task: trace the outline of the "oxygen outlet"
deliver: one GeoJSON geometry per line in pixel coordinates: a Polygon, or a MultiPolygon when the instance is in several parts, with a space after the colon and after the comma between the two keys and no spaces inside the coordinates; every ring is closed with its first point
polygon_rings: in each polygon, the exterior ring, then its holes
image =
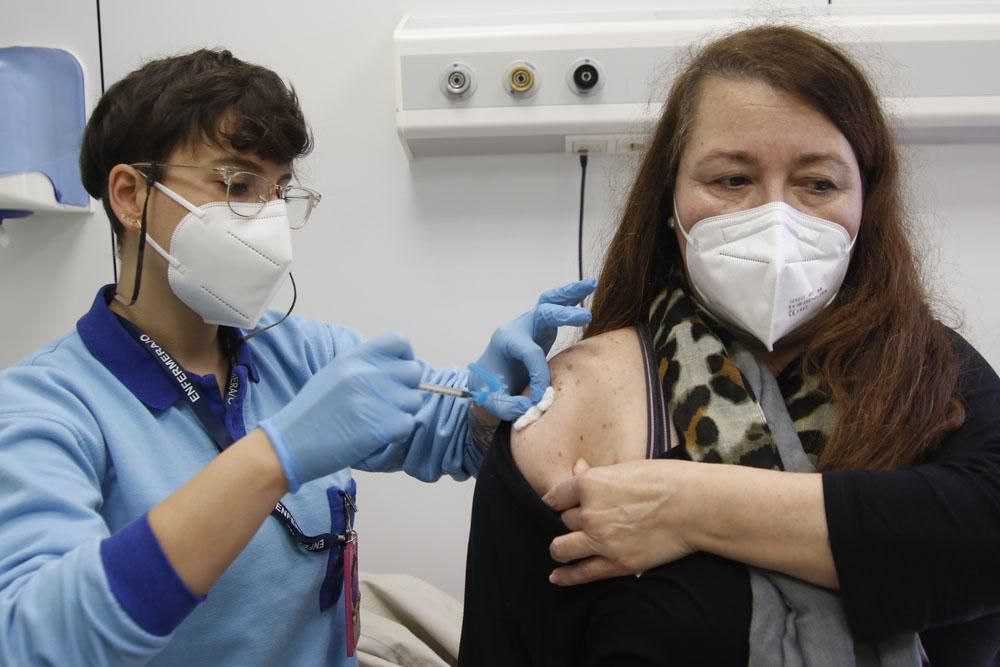
{"type": "Polygon", "coordinates": [[[504,87],[508,94],[518,98],[526,98],[535,94],[540,86],[540,81],[535,66],[527,61],[518,61],[511,64],[505,73],[504,80],[504,87]]]}
{"type": "Polygon", "coordinates": [[[567,74],[567,84],[574,93],[584,97],[594,95],[602,88],[604,79],[602,69],[598,62],[590,58],[581,58],[571,65],[567,74]]]}
{"type": "Polygon", "coordinates": [[[476,79],[474,71],[469,65],[459,62],[450,64],[441,77],[441,89],[445,96],[453,100],[463,100],[469,98],[476,90],[476,79]]]}

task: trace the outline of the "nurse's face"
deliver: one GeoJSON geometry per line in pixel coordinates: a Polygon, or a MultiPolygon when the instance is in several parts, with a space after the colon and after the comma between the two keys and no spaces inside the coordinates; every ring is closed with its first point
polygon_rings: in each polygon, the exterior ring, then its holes
{"type": "MultiPolygon", "coordinates": [[[[701,83],[690,135],[680,161],[675,188],[676,206],[680,224],[687,230],[704,218],[752,208],[771,202],[781,201],[803,212],[839,224],[855,238],[860,225],[862,210],[862,190],[859,166],[849,142],[830,120],[803,101],[759,81],[710,77],[701,83]]],[[[686,256],[686,244],[678,229],[678,241],[682,254],[686,256]]]]}
{"type": "MultiPolygon", "coordinates": [[[[213,168],[228,167],[257,174],[271,182],[286,185],[292,178],[290,165],[282,165],[262,159],[255,155],[202,143],[176,149],[164,162],[167,166],[161,168],[158,179],[160,183],[180,195],[196,207],[213,202],[223,202],[227,200],[227,186],[221,173],[215,172],[213,168]],[[169,165],[186,165],[200,168],[173,167],[169,165]]],[[[147,220],[150,234],[165,249],[169,249],[169,241],[177,225],[190,211],[170,198],[164,193],[154,188],[149,199],[147,220]]],[[[160,256],[147,251],[147,259],[160,256]]]]}

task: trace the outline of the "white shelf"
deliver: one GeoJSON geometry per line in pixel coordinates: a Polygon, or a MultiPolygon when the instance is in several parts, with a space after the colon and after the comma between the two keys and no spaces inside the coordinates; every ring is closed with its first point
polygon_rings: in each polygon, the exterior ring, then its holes
{"type": "Polygon", "coordinates": [[[48,177],[39,172],[25,172],[0,176],[0,210],[27,210],[37,213],[92,213],[92,208],[89,202],[86,206],[65,205],[56,200],[54,188],[48,177]]]}

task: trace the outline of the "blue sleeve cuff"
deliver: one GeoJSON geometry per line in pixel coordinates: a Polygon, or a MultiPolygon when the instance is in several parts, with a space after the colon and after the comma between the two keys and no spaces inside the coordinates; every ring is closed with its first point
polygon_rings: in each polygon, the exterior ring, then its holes
{"type": "Polygon", "coordinates": [[[100,548],[101,559],[110,588],[118,602],[135,622],[146,631],[157,636],[165,636],[171,633],[204,598],[192,593],[178,575],[164,553],[148,522],[147,514],[143,515],[102,541],[100,548]]]}

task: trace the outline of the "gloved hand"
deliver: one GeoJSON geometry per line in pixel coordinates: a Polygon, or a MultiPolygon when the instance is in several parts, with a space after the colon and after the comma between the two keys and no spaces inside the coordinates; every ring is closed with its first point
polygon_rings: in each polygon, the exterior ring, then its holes
{"type": "Polygon", "coordinates": [[[414,360],[410,344],[401,333],[389,333],[366,343],[345,355],[337,357],[312,377],[292,400],[272,417],[261,422],[260,427],[268,436],[285,472],[290,493],[296,491],[301,484],[355,464],[385,445],[406,439],[415,427],[414,415],[423,403],[423,394],[415,389],[421,378],[421,366],[414,360]]]}
{"type": "MultiPolygon", "coordinates": [[[[546,356],[555,340],[558,328],[562,326],[582,326],[590,322],[592,316],[588,310],[576,306],[596,288],[596,280],[590,279],[571,283],[545,292],[540,297],[536,306],[516,319],[500,327],[493,333],[489,346],[476,363],[489,371],[504,376],[510,395],[492,396],[484,403],[484,407],[499,418],[506,421],[514,420],[539,401],[550,384],[550,375],[546,356]],[[530,380],[531,398],[519,396],[530,380]]],[[[476,375],[470,376],[470,389],[475,389],[476,375]]]]}

